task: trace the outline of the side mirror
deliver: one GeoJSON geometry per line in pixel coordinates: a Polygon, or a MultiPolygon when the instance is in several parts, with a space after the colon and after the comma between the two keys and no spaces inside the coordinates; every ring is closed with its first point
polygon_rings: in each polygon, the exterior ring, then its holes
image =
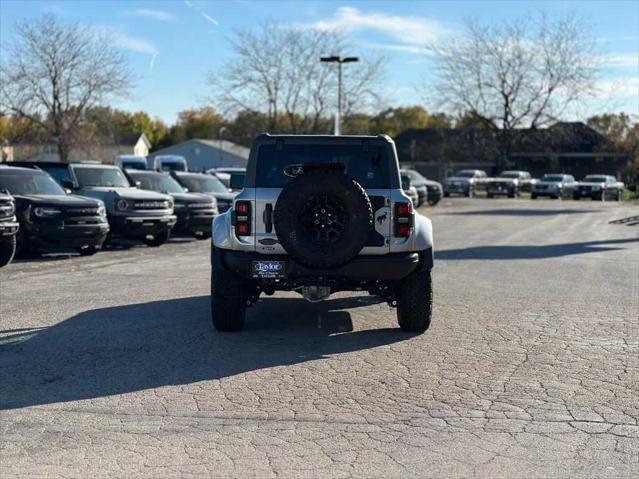
{"type": "Polygon", "coordinates": [[[189,191],[189,189],[185,187],[183,188],[184,192],[188,193],[189,191]]]}
{"type": "Polygon", "coordinates": [[[69,180],[62,180],[61,183],[61,185],[64,189],[69,191],[74,189],[75,187],[73,181],[69,180]]]}
{"type": "Polygon", "coordinates": [[[64,190],[67,195],[73,194],[72,193],[72,191],[70,189],[66,188],[64,190]]]}
{"type": "Polygon", "coordinates": [[[134,183],[134,187],[138,189],[141,189],[142,184],[141,181],[135,181],[134,183]]]}

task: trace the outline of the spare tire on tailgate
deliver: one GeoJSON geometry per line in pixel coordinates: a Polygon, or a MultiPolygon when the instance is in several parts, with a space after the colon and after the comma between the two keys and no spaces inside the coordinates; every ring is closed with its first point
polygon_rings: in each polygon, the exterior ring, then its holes
{"type": "Polygon", "coordinates": [[[343,265],[355,257],[364,246],[373,227],[373,214],[370,199],[361,185],[340,171],[327,169],[308,170],[290,181],[283,189],[276,203],[274,214],[274,225],[278,238],[286,252],[296,261],[308,267],[317,269],[334,268],[343,265]]]}

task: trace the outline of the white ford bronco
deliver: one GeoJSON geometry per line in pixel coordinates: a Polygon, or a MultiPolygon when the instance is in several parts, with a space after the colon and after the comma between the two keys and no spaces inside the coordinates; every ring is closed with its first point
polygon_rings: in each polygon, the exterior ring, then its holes
{"type": "Polygon", "coordinates": [[[244,188],[234,200],[232,208],[214,219],[212,233],[211,313],[214,326],[218,331],[238,331],[244,327],[246,307],[254,305],[261,294],[271,295],[276,291],[296,291],[309,301],[320,301],[339,291],[364,291],[384,298],[390,306],[396,307],[399,326],[404,331],[422,333],[430,326],[432,307],[431,270],[433,266],[433,242],[431,221],[414,211],[410,200],[401,188],[398,160],[394,143],[388,136],[321,136],[260,134],[253,142],[247,167],[244,188]]]}

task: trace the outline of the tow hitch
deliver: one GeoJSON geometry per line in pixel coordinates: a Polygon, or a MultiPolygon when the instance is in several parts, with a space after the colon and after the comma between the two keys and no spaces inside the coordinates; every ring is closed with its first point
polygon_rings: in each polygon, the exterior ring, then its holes
{"type": "Polygon", "coordinates": [[[302,294],[305,299],[310,302],[318,302],[326,299],[331,295],[330,287],[326,286],[303,286],[302,289],[302,294]]]}

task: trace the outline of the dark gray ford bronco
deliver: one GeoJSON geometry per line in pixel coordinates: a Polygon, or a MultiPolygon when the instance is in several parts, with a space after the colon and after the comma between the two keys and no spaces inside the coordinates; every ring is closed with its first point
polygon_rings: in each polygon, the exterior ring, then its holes
{"type": "Polygon", "coordinates": [[[384,298],[390,306],[397,307],[398,324],[402,330],[421,333],[429,327],[432,308],[431,270],[433,266],[433,242],[431,221],[416,213],[401,187],[398,161],[394,143],[388,136],[276,136],[261,134],[253,141],[243,189],[234,200],[232,208],[214,219],[212,241],[211,311],[214,327],[221,331],[236,331],[244,328],[245,308],[256,303],[261,293],[271,295],[275,291],[296,291],[309,301],[320,301],[339,291],[364,291],[384,298]]]}

